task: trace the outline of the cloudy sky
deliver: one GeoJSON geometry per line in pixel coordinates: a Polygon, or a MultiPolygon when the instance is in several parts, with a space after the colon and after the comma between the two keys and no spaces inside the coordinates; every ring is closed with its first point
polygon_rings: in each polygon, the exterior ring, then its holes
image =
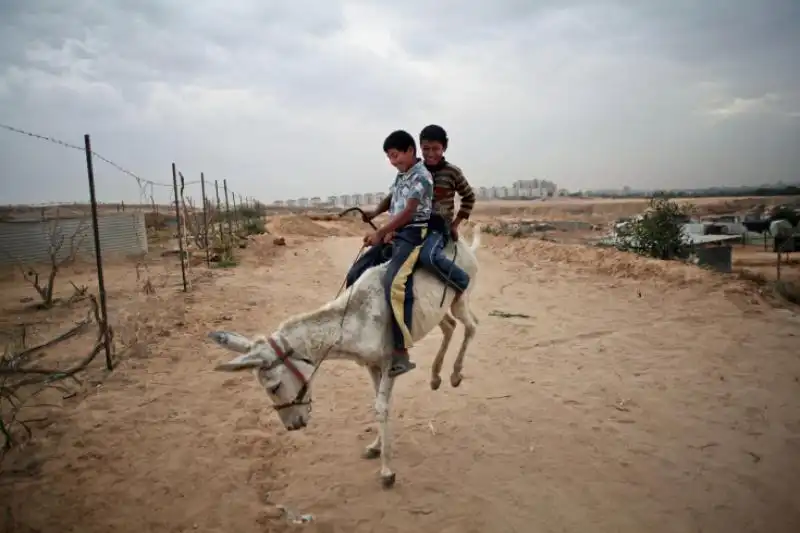
{"type": "MultiPolygon", "coordinates": [[[[187,178],[227,179],[236,192],[263,200],[384,190],[394,176],[380,148],[386,134],[401,127],[416,135],[426,123],[441,123],[450,133],[452,147],[448,153],[475,185],[495,185],[533,177],[549,179],[568,189],[612,187],[684,187],[800,181],[800,3],[796,0],[370,0],[197,0],[190,2],[151,0],[4,0],[0,5],[0,123],[79,144],[90,132],[94,150],[145,179],[168,182],[173,160],[187,178]]],[[[83,153],[0,129],[0,203],[84,199],[87,187],[83,153]]],[[[105,201],[140,199],[135,179],[97,161],[98,196],[105,201]]],[[[167,188],[156,189],[157,200],[169,198],[167,188]]]]}

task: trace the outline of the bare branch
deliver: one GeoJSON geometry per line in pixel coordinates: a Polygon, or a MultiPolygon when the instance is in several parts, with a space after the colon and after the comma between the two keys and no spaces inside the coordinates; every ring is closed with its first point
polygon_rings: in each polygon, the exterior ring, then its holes
{"type": "Polygon", "coordinates": [[[17,372],[21,364],[25,363],[32,354],[58,343],[75,336],[85,330],[92,320],[92,316],[88,316],[87,318],[81,321],[68,331],[46,342],[31,348],[26,349],[16,354],[12,354],[4,357],[0,365],[0,375],[12,374],[17,372]]]}
{"type": "MultiPolygon", "coordinates": [[[[6,400],[11,406],[11,414],[8,420],[0,420],[0,431],[4,439],[2,450],[8,450],[14,443],[12,427],[16,425],[21,427],[30,438],[31,432],[28,423],[35,420],[22,420],[18,418],[21,411],[30,400],[46,390],[54,388],[62,393],[64,398],[74,394],[58,382],[69,378],[80,384],[75,375],[86,368],[103,349],[105,336],[113,337],[113,331],[101,317],[98,303],[94,295],[89,295],[90,309],[87,318],[69,330],[54,338],[33,348],[23,349],[10,355],[6,354],[0,362],[0,400],[6,400]],[[84,331],[90,322],[94,322],[99,326],[93,349],[83,358],[68,369],[54,369],[22,366],[32,355],[41,350],[59,343],[84,331]],[[38,386],[36,390],[22,400],[18,394],[19,389],[30,386],[38,386]],[[11,384],[8,379],[12,378],[22,377],[11,384]]],[[[38,404],[32,407],[42,407],[46,404],[38,404]]]]}
{"type": "MultiPolygon", "coordinates": [[[[54,296],[55,282],[61,268],[65,265],[74,261],[86,235],[86,225],[84,220],[80,221],[76,229],[68,238],[66,254],[62,253],[65,242],[65,236],[57,217],[51,221],[48,236],[48,243],[47,247],[49,270],[46,279],[46,283],[42,283],[42,276],[33,266],[25,264],[17,258],[6,251],[6,255],[14,261],[25,280],[35,289],[41,300],[42,307],[49,308],[55,304],[54,296]]],[[[79,297],[86,293],[82,292],[73,284],[79,297]]],[[[68,300],[71,302],[76,301],[74,295],[68,300]]]]}

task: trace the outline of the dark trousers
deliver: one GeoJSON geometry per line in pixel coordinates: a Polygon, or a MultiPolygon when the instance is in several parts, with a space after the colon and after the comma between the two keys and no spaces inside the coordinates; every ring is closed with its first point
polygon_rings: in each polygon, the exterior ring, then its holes
{"type": "Polygon", "coordinates": [[[351,266],[346,276],[345,287],[348,288],[356,282],[367,269],[381,264],[387,261],[391,258],[391,244],[381,243],[371,247],[359,257],[357,261],[351,266]]]}
{"type": "Polygon", "coordinates": [[[412,344],[411,332],[413,308],[413,271],[419,257],[427,232],[426,226],[406,226],[397,231],[393,241],[389,244],[381,243],[368,249],[352,266],[347,274],[345,285],[349,288],[368,268],[390,261],[383,282],[387,300],[392,312],[391,324],[395,351],[410,348],[412,344]]]}
{"type": "Polygon", "coordinates": [[[383,281],[387,300],[392,311],[392,325],[393,344],[396,351],[406,350],[413,345],[413,339],[411,334],[413,309],[413,279],[412,275],[427,233],[427,226],[406,226],[397,232],[391,244],[392,248],[392,255],[383,281]]]}

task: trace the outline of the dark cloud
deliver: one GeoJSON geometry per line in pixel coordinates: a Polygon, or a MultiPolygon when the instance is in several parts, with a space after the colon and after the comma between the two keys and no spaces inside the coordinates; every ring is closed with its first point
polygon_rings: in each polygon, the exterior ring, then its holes
{"type": "MultiPolygon", "coordinates": [[[[796,140],[800,138],[800,4],[793,0],[726,0],[689,1],[553,0],[365,2],[360,0],[238,1],[202,0],[187,6],[153,0],[9,1],[0,4],[0,121],[80,143],[83,132],[92,132],[97,150],[149,179],[169,180],[169,164],[175,159],[187,174],[229,178],[243,193],[268,199],[384,189],[392,173],[379,149],[385,133],[401,126],[415,133],[427,122],[444,123],[453,138],[451,157],[465,167],[474,183],[489,185],[537,175],[572,188],[611,185],[672,186],[793,180],[800,165],[796,140]]],[[[1,131],[2,201],[71,199],[84,191],[80,153],[68,154],[58,147],[1,131]]],[[[101,168],[103,191],[113,198],[138,195],[136,184],[117,171],[101,168]]]]}

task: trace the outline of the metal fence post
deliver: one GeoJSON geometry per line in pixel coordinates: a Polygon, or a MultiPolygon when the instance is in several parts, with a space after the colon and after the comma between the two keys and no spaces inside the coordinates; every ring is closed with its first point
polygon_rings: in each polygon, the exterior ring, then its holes
{"type": "Polygon", "coordinates": [[[175,210],[177,222],[177,235],[179,246],[180,261],[182,278],[183,290],[184,292],[188,292],[188,288],[185,269],[184,249],[182,237],[182,227],[180,213],[180,206],[178,192],[177,177],[176,166],[174,162],[172,164],[172,172],[173,184],[175,199],[175,210]]]}
{"type": "Polygon", "coordinates": [[[204,174],[201,171],[201,191],[203,207],[203,224],[204,228],[203,233],[203,241],[205,249],[206,265],[210,268],[210,250],[209,252],[210,245],[207,212],[207,202],[206,198],[204,174]]]}
{"type": "Polygon", "coordinates": [[[219,231],[220,243],[224,248],[223,221],[220,196],[219,189],[219,185],[217,180],[215,180],[216,200],[216,211],[219,218],[219,231]]]}
{"type": "Polygon", "coordinates": [[[225,197],[226,216],[228,223],[229,246],[231,247],[231,252],[232,254],[233,243],[233,239],[232,222],[230,210],[228,193],[227,180],[223,178],[223,185],[225,197]]]}
{"type": "Polygon", "coordinates": [[[241,229],[240,226],[237,213],[236,197],[235,193],[231,192],[231,198],[233,206],[232,216],[236,226],[236,231],[239,231],[241,229]]]}
{"type": "Polygon", "coordinates": [[[100,301],[100,310],[102,319],[104,323],[104,332],[103,330],[106,367],[108,370],[112,370],[113,366],[111,350],[111,341],[109,333],[106,292],[105,288],[101,246],[99,232],[99,225],[92,156],[91,143],[89,134],[84,134],[84,140],[89,188],[95,251],[98,280],[98,289],[100,301]]]}

